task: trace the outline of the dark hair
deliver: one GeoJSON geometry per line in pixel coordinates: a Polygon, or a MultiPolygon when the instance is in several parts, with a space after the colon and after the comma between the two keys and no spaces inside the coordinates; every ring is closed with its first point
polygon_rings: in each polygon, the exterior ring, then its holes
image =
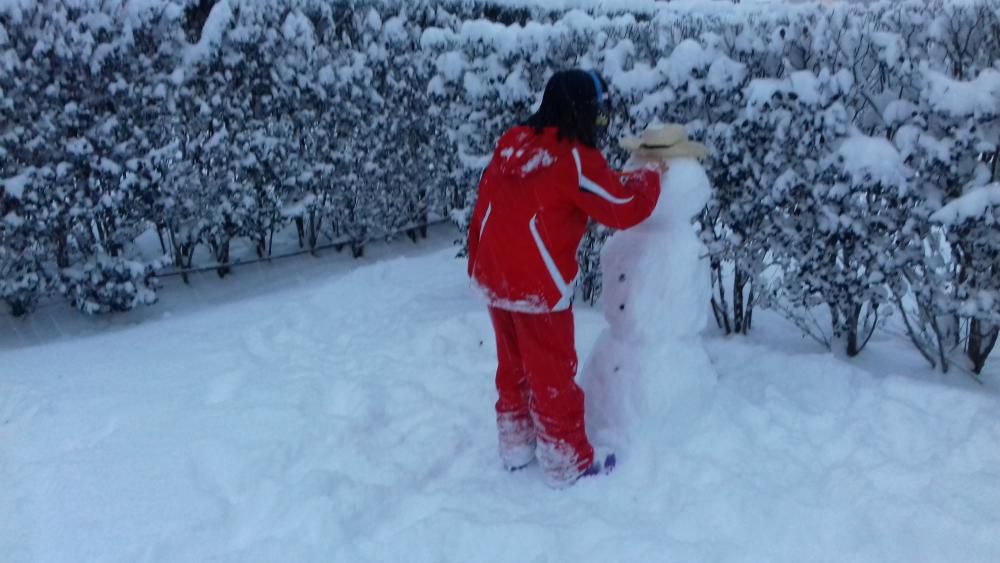
{"type": "Polygon", "coordinates": [[[593,148],[597,147],[599,137],[605,127],[598,124],[599,118],[602,114],[606,120],[610,107],[610,98],[606,81],[596,73],[577,69],[556,72],[549,80],[546,86],[540,108],[524,123],[539,133],[546,127],[558,128],[558,138],[562,140],[577,141],[593,148]],[[602,91],[598,93],[598,83],[602,91]]]}

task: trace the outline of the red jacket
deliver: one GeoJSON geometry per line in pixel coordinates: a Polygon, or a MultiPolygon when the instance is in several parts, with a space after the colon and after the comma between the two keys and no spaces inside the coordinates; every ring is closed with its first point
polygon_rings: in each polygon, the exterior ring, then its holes
{"type": "Polygon", "coordinates": [[[503,135],[480,182],[477,202],[471,219],[469,237],[469,274],[494,307],[513,311],[538,313],[565,310],[571,306],[578,271],[577,252],[589,218],[615,229],[625,229],[638,224],[652,213],[660,193],[660,173],[650,170],[622,173],[612,171],[599,151],[580,144],[557,140],[556,129],[545,129],[540,135],[527,127],[515,127],[503,135]]]}

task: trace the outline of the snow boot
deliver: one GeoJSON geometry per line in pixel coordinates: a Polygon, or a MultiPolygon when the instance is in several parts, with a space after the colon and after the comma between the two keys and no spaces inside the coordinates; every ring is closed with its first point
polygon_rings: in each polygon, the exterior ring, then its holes
{"type": "Polygon", "coordinates": [[[508,449],[501,457],[505,469],[510,472],[515,472],[525,468],[535,460],[534,446],[520,446],[520,447],[508,449]]]}
{"type": "Polygon", "coordinates": [[[594,462],[578,477],[578,480],[587,477],[602,475],[606,475],[612,472],[616,465],[616,455],[612,452],[595,452],[594,462]]]}
{"type": "Polygon", "coordinates": [[[513,473],[524,469],[530,465],[531,461],[520,465],[515,466],[507,465],[505,463],[505,469],[509,472],[513,473]]]}

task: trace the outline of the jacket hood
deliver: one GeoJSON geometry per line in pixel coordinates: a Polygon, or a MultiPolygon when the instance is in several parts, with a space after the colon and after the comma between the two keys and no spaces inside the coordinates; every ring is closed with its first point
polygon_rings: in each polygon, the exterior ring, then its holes
{"type": "Polygon", "coordinates": [[[557,141],[557,131],[553,128],[544,129],[540,134],[529,127],[520,126],[510,130],[500,139],[497,149],[498,167],[501,174],[510,177],[525,178],[540,172],[556,163],[558,159],[568,153],[571,147],[569,143],[557,141]]]}

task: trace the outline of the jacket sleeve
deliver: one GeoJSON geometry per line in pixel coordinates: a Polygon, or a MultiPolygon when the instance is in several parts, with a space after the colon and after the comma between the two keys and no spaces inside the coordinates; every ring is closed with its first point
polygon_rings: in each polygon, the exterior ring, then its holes
{"type": "Polygon", "coordinates": [[[634,172],[624,173],[612,171],[599,151],[583,147],[573,148],[572,155],[576,168],[578,184],[573,194],[575,204],[585,213],[598,222],[614,229],[627,229],[640,223],[652,213],[660,195],[660,172],[649,169],[642,169],[634,172]]]}
{"type": "Polygon", "coordinates": [[[467,268],[468,274],[471,278],[476,258],[482,224],[484,220],[489,203],[489,187],[492,174],[492,160],[481,176],[477,192],[477,198],[469,224],[468,239],[468,264],[467,268]]]}

